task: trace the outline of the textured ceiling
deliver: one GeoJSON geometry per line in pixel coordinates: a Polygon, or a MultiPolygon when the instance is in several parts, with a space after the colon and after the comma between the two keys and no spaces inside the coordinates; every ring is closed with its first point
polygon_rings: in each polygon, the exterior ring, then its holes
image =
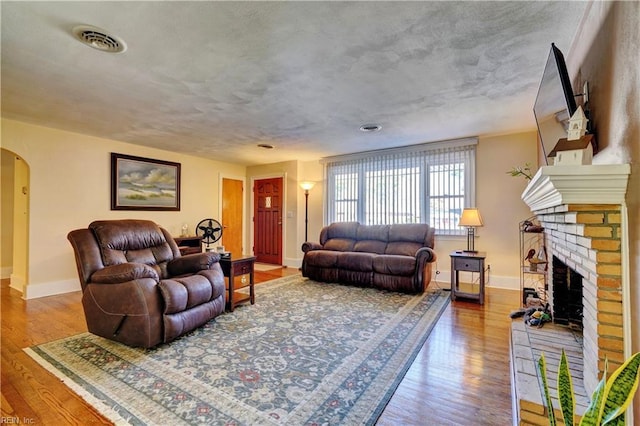
{"type": "Polygon", "coordinates": [[[533,102],[552,41],[567,54],[587,2],[525,2],[1,2],[1,37],[2,117],[107,138],[241,164],[261,164],[295,159],[310,160],[325,156],[463,137],[534,129],[533,102]],[[72,36],[71,29],[81,24],[98,26],[125,40],[129,48],[122,54],[105,53],[81,44],[72,36]],[[383,131],[364,134],[357,129],[364,123],[380,123],[383,131]],[[262,142],[276,146],[268,152],[256,146],[262,142]]]}

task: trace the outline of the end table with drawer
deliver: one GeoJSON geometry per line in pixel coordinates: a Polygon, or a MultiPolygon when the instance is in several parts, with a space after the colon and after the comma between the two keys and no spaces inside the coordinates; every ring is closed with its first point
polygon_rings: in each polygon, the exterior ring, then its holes
{"type": "Polygon", "coordinates": [[[480,304],[484,304],[485,282],[485,264],[486,252],[455,251],[450,253],[451,261],[451,299],[454,300],[459,297],[469,299],[477,299],[480,304]],[[459,274],[460,271],[473,272],[479,273],[479,289],[478,293],[466,292],[460,291],[459,274]]]}
{"type": "Polygon", "coordinates": [[[254,281],[254,267],[256,256],[241,256],[239,257],[224,257],[220,259],[220,263],[224,276],[228,278],[228,293],[227,306],[229,311],[233,311],[235,307],[239,304],[249,300],[251,304],[255,304],[254,281]],[[249,274],[249,295],[237,291],[248,286],[246,285],[235,288],[235,276],[249,274]]]}
{"type": "Polygon", "coordinates": [[[188,237],[173,237],[176,243],[182,256],[189,254],[202,252],[202,237],[196,236],[192,236],[188,237]]]}

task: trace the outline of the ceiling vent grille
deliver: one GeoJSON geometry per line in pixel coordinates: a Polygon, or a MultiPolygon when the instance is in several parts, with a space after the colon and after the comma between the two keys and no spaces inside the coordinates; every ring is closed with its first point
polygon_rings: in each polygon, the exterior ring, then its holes
{"type": "Polygon", "coordinates": [[[124,41],[118,37],[108,34],[106,31],[96,27],[90,26],[78,26],[73,29],[73,33],[76,38],[85,44],[91,47],[101,51],[113,53],[121,53],[125,51],[127,47],[124,41]]]}

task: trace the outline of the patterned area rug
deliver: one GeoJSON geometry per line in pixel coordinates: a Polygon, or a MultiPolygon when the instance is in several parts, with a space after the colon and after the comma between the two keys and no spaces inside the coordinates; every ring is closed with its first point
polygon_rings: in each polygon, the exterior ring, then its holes
{"type": "Polygon", "coordinates": [[[256,304],[239,306],[234,312],[222,315],[195,331],[171,343],[148,350],[128,347],[87,333],[25,349],[25,351],[116,424],[183,424],[232,425],[374,424],[448,303],[450,294],[436,290],[417,296],[310,281],[295,275],[256,285],[256,304]]]}

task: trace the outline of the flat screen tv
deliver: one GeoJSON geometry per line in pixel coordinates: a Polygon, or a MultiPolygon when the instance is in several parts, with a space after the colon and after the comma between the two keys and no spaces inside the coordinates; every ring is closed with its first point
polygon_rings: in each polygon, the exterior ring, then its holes
{"type": "Polygon", "coordinates": [[[560,138],[566,138],[569,119],[577,109],[576,104],[564,58],[560,50],[552,43],[534,106],[534,113],[542,145],[543,154],[547,165],[549,162],[548,157],[560,138]]]}

